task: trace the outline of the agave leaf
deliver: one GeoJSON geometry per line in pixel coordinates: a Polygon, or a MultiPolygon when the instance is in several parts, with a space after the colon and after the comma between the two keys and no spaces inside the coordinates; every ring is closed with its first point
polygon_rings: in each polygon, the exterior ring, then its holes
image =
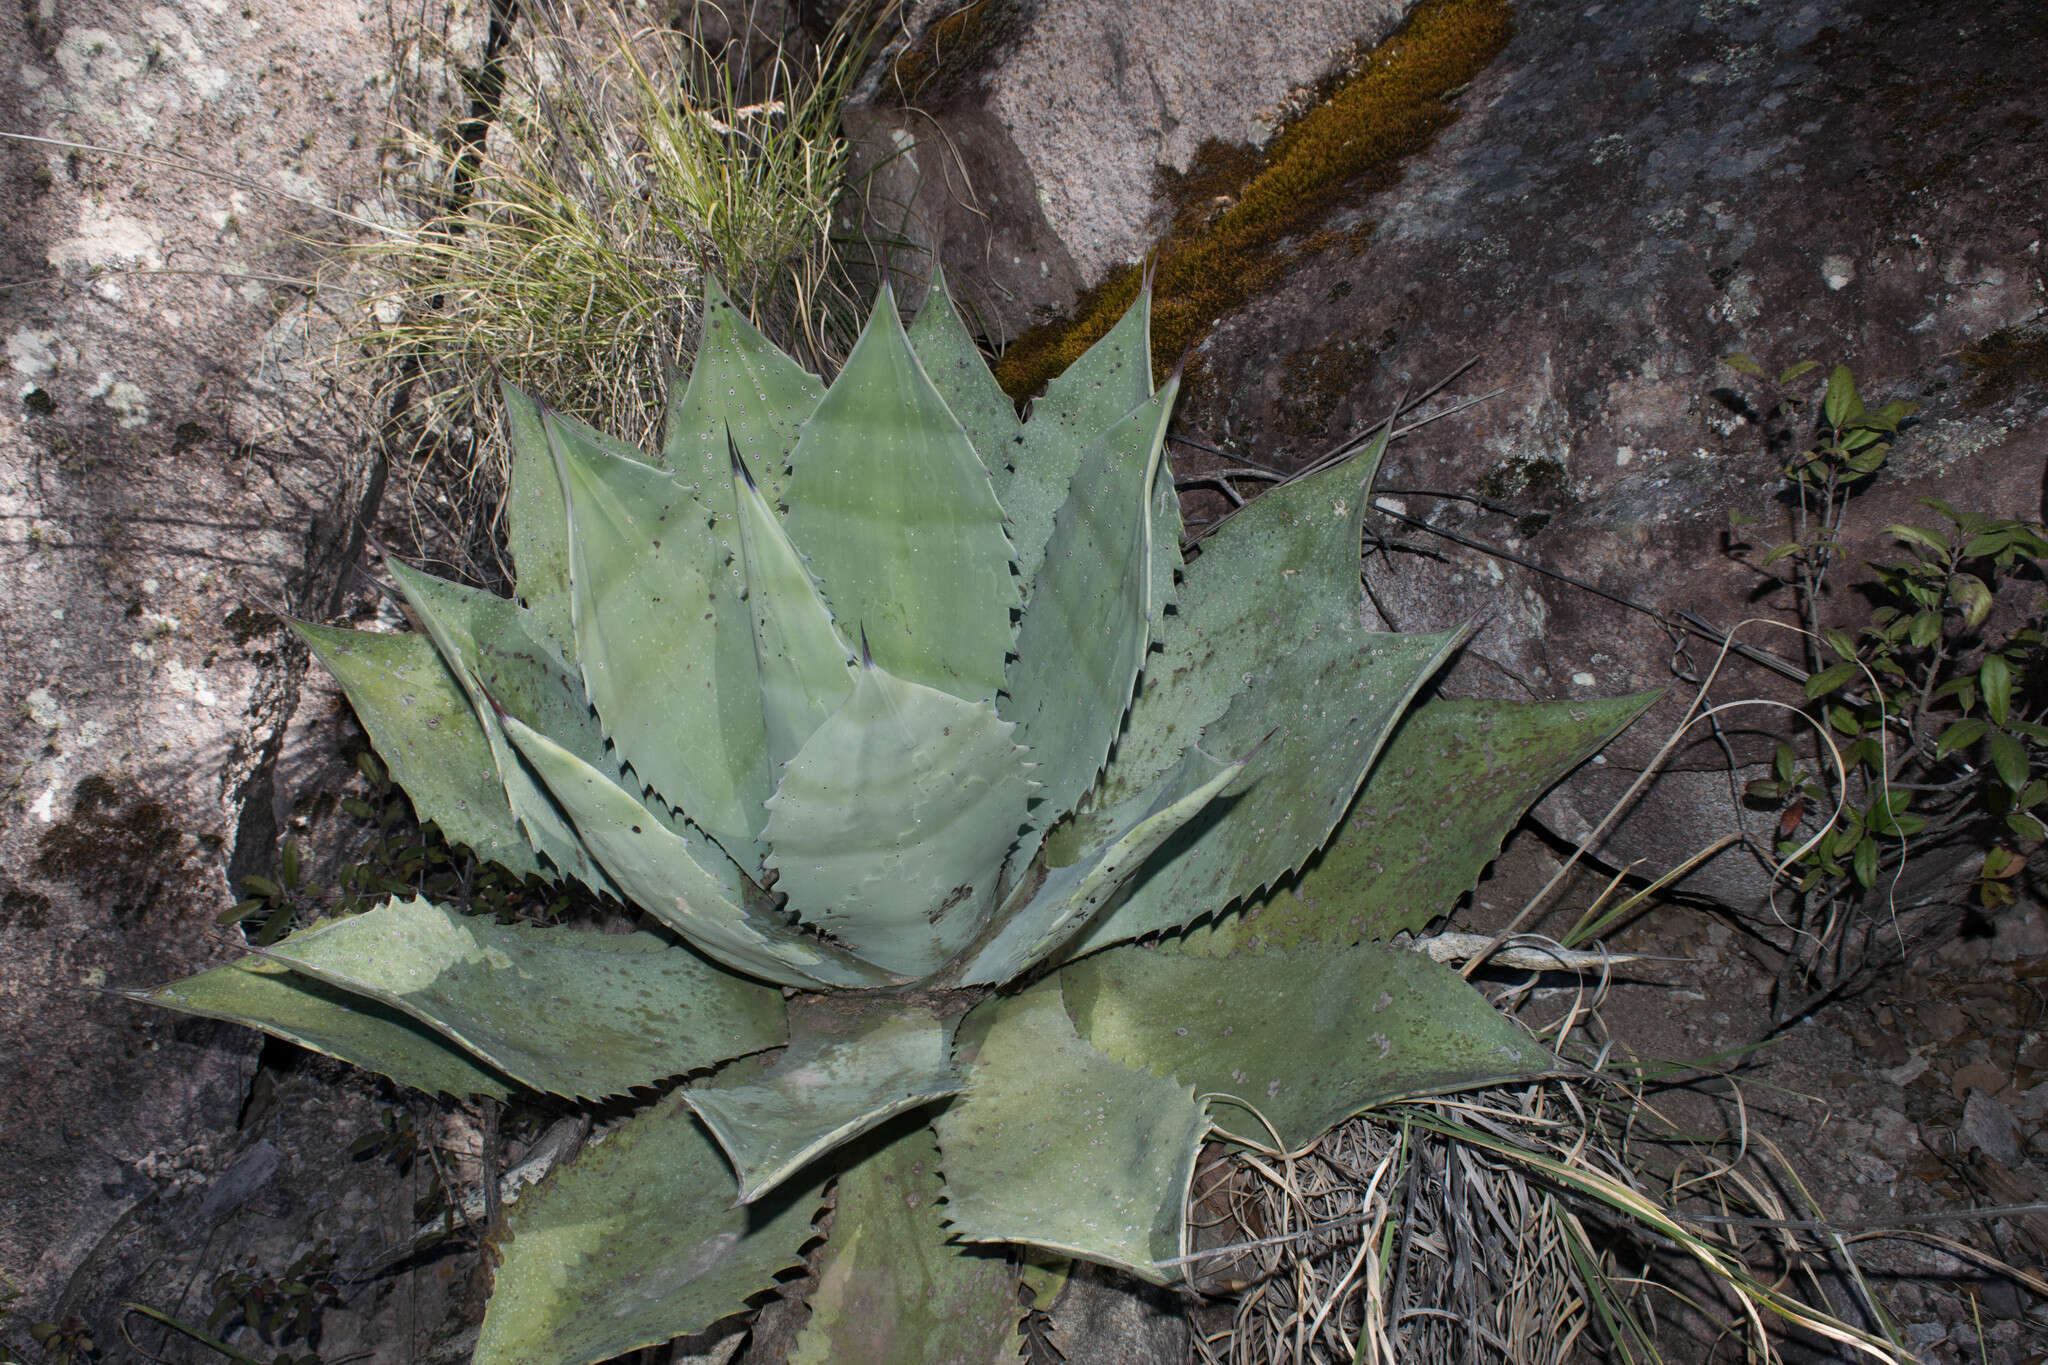
{"type": "Polygon", "coordinates": [[[585,1148],[576,1161],[521,1197],[509,1215],[509,1236],[493,1244],[499,1262],[474,1357],[476,1365],[592,1365],[701,1330],[744,1308],[749,1297],[773,1286],[776,1275],[800,1262],[799,1247],[810,1237],[822,1190],[819,1180],[788,1186],[770,1199],[737,1208],[730,1205],[731,1175],[721,1151],[679,1096],[670,1096],[585,1148]]]}
{"type": "Polygon", "coordinates": [[[1000,503],[1012,473],[1010,460],[1022,441],[1022,425],[1014,404],[996,380],[980,350],[969,333],[948,290],[942,268],[936,267],[922,306],[907,331],[908,341],[924,370],[956,419],[961,423],[987,470],[1000,503]]]}
{"type": "Polygon", "coordinates": [[[579,1099],[606,1096],[779,1044],[786,1038],[780,993],[724,972],[649,935],[615,936],[563,928],[502,925],[415,899],[297,931],[266,951],[295,970],[401,1010],[527,1086],[579,1099]]]}
{"type": "Polygon", "coordinates": [[[808,988],[827,986],[861,987],[894,984],[896,979],[823,940],[795,929],[770,910],[754,909],[755,891],[721,850],[685,823],[660,822],[620,785],[538,733],[508,718],[507,733],[576,824],[579,834],[631,903],[651,913],[710,957],[740,972],[776,984],[808,988]]]}
{"type": "MultiPolygon", "coordinates": [[[[1191,722],[1208,714],[1219,691],[1236,687],[1220,715],[1202,722],[1202,743],[1214,753],[1247,755],[1245,772],[1228,795],[1190,822],[1136,875],[1128,898],[1096,921],[1075,943],[1076,954],[1177,925],[1269,886],[1301,865],[1329,837],[1392,729],[1421,687],[1465,639],[1465,630],[1411,635],[1371,633],[1364,627],[1357,561],[1363,498],[1372,460],[1357,458],[1262,496],[1212,538],[1185,576],[1180,611],[1169,623],[1164,656],[1147,675],[1145,692],[1157,695],[1142,722],[1134,705],[1127,746],[1156,750],[1192,737],[1191,722]],[[1219,686],[1212,676],[1227,669],[1232,675],[1219,686]]],[[[1105,776],[1104,791],[1113,796],[1123,785],[1105,776]]]]}
{"type": "Polygon", "coordinates": [[[690,1088],[683,1094],[728,1153],[739,1179],[739,1201],[752,1202],[827,1151],[905,1111],[957,1092],[961,1085],[950,1060],[953,1023],[939,1020],[927,1010],[885,997],[852,1007],[818,1004],[796,1010],[791,1020],[792,1043],[760,1077],[751,1083],[690,1088]]]}
{"type": "Polygon", "coordinates": [[[936,1118],[952,1228],[965,1241],[1021,1242],[1120,1268],[1152,1284],[1170,1283],[1179,1273],[1157,1265],[1184,1252],[1183,1210],[1196,1153],[1208,1125],[1202,1106],[1189,1087],[1127,1067],[1081,1039],[1065,1011],[1056,977],[1017,995],[988,998],[962,1021],[955,1057],[966,1077],[966,1090],[936,1118]]]}
{"type": "Polygon", "coordinates": [[[861,957],[889,971],[916,978],[930,972],[962,946],[978,926],[994,892],[1005,855],[1022,825],[1031,788],[1024,751],[1010,739],[1015,727],[999,719],[993,708],[895,677],[877,665],[862,667],[851,695],[786,766],[763,834],[790,903],[861,957]]]}
{"type": "Polygon", "coordinates": [[[500,707],[516,708],[536,722],[555,725],[565,740],[588,753],[603,754],[603,740],[564,665],[524,627],[518,605],[486,592],[435,578],[389,559],[387,567],[450,669],[468,690],[473,710],[486,734],[508,804],[531,842],[562,874],[573,876],[601,894],[617,894],[539,782],[527,769],[505,738],[497,713],[500,707]],[[508,694],[502,703],[491,696],[485,674],[508,694]]]}
{"type": "Polygon", "coordinates": [[[1004,1255],[949,1244],[941,1226],[939,1156],[928,1129],[919,1125],[848,1167],[838,1178],[835,1210],[815,1289],[808,1297],[810,1315],[788,1356],[789,1365],[899,1365],[913,1361],[936,1365],[999,1365],[1024,1359],[1017,1274],[1004,1255]]]}
{"type": "Polygon", "coordinates": [[[506,511],[508,544],[515,571],[518,600],[533,613],[536,635],[547,641],[564,660],[575,662],[576,650],[570,602],[566,507],[544,428],[541,403],[502,377],[499,384],[512,450],[506,511]]]}
{"type": "Polygon", "coordinates": [[[399,1083],[431,1093],[509,1098],[514,1083],[403,1013],[261,958],[246,958],[129,998],[190,1014],[248,1025],[312,1050],[378,1072],[399,1083]]]}
{"type": "Polygon", "coordinates": [[[1276,947],[1328,946],[1416,931],[1455,907],[1535,799],[1641,715],[1661,693],[1622,698],[1531,704],[1479,700],[1430,702],[1406,715],[1329,844],[1286,887],[1252,900],[1237,933],[1276,947]]]}
{"type": "Polygon", "coordinates": [[[540,635],[536,618],[516,602],[473,587],[434,577],[393,559],[385,565],[436,644],[467,679],[482,686],[474,704],[488,714],[500,709],[543,731],[590,762],[617,767],[607,752],[602,733],[574,670],[540,635]]]}
{"type": "Polygon", "coordinates": [[[759,866],[755,839],[764,817],[759,805],[770,791],[758,673],[746,611],[699,502],[670,474],[606,454],[551,421],[548,427],[569,505],[572,591],[580,660],[587,691],[607,734],[637,777],[673,808],[679,808],[745,866],[759,866]],[[719,620],[729,614],[737,627],[721,630],[719,620]]]}
{"type": "Polygon", "coordinates": [[[824,386],[755,328],[714,277],[704,275],[703,327],[691,374],[681,394],[672,393],[665,423],[663,457],[679,481],[690,488],[718,521],[716,534],[725,541],[732,538],[726,522],[735,496],[728,446],[729,437],[760,481],[771,507],[780,502],[788,477],[789,459],[802,424],[824,395],[824,386]]]}
{"type": "Polygon", "coordinates": [[[1170,462],[1163,451],[1154,477],[1151,522],[1149,621],[1152,640],[1160,640],[1165,609],[1177,600],[1178,591],[1176,577],[1185,566],[1181,547],[1184,525],[1170,462]]]}
{"type": "Polygon", "coordinates": [[[1196,748],[1147,795],[1114,812],[1115,832],[1111,838],[1073,862],[1050,869],[1027,902],[997,917],[998,925],[984,944],[969,955],[961,976],[962,984],[999,984],[1015,978],[1033,963],[1046,959],[1086,925],[1117,890],[1160,847],[1239,776],[1243,765],[1223,765],[1196,748]]]}
{"type": "Polygon", "coordinates": [[[293,622],[293,628],[343,687],[392,776],[407,793],[421,819],[435,822],[450,843],[470,847],[477,855],[522,876],[539,874],[541,865],[514,818],[487,735],[465,690],[429,638],[412,634],[377,634],[293,622]]]}
{"type": "Polygon", "coordinates": [[[839,633],[813,579],[734,448],[731,459],[741,476],[738,497],[740,536],[759,675],[770,770],[779,777],[782,768],[833,711],[843,704],[854,686],[853,654],[839,633]]]}
{"type": "Polygon", "coordinates": [[[1363,594],[1357,565],[1365,508],[1358,494],[1375,479],[1385,443],[1384,438],[1329,468],[1275,487],[1229,517],[1201,543],[1201,553],[1183,572],[1174,615],[1166,624],[1159,654],[1149,660],[1125,729],[1090,806],[1100,811],[1126,801],[1150,786],[1251,683],[1327,621],[1362,621],[1363,594]]]}
{"type": "Polygon", "coordinates": [[[1020,863],[1029,859],[1044,828],[1071,811],[1092,786],[1122,723],[1148,645],[1153,582],[1150,512],[1167,422],[1178,387],[1177,378],[1117,422],[1086,454],[1058,514],[1043,565],[1022,618],[1004,713],[1018,723],[1018,740],[1031,750],[1041,788],[1032,833],[1018,850],[1020,863]]]}
{"type": "Polygon", "coordinates": [[[1002,512],[979,454],[912,352],[886,284],[846,366],[805,424],[793,458],[787,530],[817,576],[838,619],[864,631],[874,660],[897,676],[974,701],[992,700],[1000,686],[1013,635],[1009,613],[1019,604],[1002,512]]]}
{"type": "Polygon", "coordinates": [[[1150,293],[1148,286],[1110,332],[1092,346],[1033,403],[1014,457],[1015,472],[1004,491],[1003,506],[1008,514],[1021,577],[1026,584],[1034,584],[1060,508],[1068,501],[1070,484],[1088,449],[1121,419],[1151,396],[1150,293]]]}
{"type": "Polygon", "coordinates": [[[1376,944],[1298,952],[1241,949],[1226,957],[1196,956],[1170,941],[1157,947],[1126,945],[1066,965],[1058,977],[1079,1035],[1120,1063],[1188,1083],[1204,1094],[1234,1096],[1272,1125],[1272,1135],[1248,1112],[1228,1126],[1257,1140],[1293,1149],[1361,1110],[1396,1096],[1441,1092],[1519,1079],[1556,1070],[1556,1060],[1452,970],[1406,949],[1376,944]]]}

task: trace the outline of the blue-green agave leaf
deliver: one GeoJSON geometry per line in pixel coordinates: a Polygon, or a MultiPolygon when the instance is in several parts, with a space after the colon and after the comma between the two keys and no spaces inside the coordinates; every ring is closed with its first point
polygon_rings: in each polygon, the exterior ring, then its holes
{"type": "MultiPolygon", "coordinates": [[[[1395,725],[1421,688],[1464,640],[1466,630],[1411,635],[1375,633],[1365,628],[1358,562],[1361,510],[1372,460],[1359,457],[1266,494],[1225,525],[1187,572],[1178,613],[1169,620],[1164,656],[1148,671],[1145,692],[1159,691],[1142,724],[1135,705],[1126,741],[1161,748],[1158,726],[1192,739],[1189,721],[1208,712],[1218,688],[1212,675],[1228,668],[1238,680],[1220,715],[1202,722],[1201,743],[1214,754],[1246,757],[1246,770],[1228,794],[1181,829],[1132,880],[1130,893],[1075,942],[1076,953],[1179,925],[1256,892],[1294,871],[1328,839],[1395,725]]],[[[1105,793],[1119,789],[1106,775],[1105,793]]]]}
{"type": "Polygon", "coordinates": [[[1149,621],[1153,642],[1161,639],[1165,610],[1178,599],[1177,576],[1185,566],[1181,547],[1184,525],[1169,457],[1162,451],[1159,467],[1154,476],[1150,536],[1150,570],[1149,621]]]}
{"type": "Polygon", "coordinates": [[[861,668],[852,694],[786,766],[764,832],[781,891],[817,925],[870,962],[901,975],[920,977],[942,964],[973,935],[990,904],[1005,857],[1022,825],[1032,787],[1024,750],[1011,740],[1014,728],[985,703],[970,702],[869,665],[861,668]]]}
{"type": "Polygon", "coordinates": [[[1383,437],[1345,461],[1270,490],[1233,514],[1201,542],[1200,554],[1184,571],[1175,609],[1130,708],[1129,722],[1090,806],[1099,811],[1123,803],[1150,786],[1251,684],[1251,680],[1329,620],[1362,620],[1363,592],[1358,564],[1365,508],[1358,491],[1371,488],[1385,446],[1383,437]]]}
{"type": "Polygon", "coordinates": [[[271,957],[298,971],[401,1010],[525,1085],[561,1096],[595,1099],[781,1044],[786,1037],[780,993],[736,977],[650,935],[616,936],[557,927],[503,925],[415,899],[300,930],[266,950],[271,957]]]}
{"type": "Polygon", "coordinates": [[[799,1247],[812,1236],[823,1178],[786,1187],[770,1200],[732,1207],[730,1171],[718,1147],[679,1096],[671,1096],[585,1147],[575,1162],[523,1195],[508,1215],[509,1235],[493,1244],[499,1262],[474,1357],[475,1365],[595,1365],[705,1328],[744,1309],[748,1298],[772,1286],[778,1274],[800,1262],[799,1247]]]}
{"type": "Polygon", "coordinates": [[[984,1000],[961,1024],[956,1057],[967,1087],[936,1119],[953,1233],[970,1242],[1022,1242],[1115,1267],[1156,1285],[1180,1278],[1177,1270],[1157,1264],[1184,1254],[1184,1207],[1198,1146],[1208,1126],[1203,1107],[1188,1086],[1127,1067],[1080,1038],[1066,1012],[1057,978],[1049,978],[1021,994],[984,1000]]]}
{"type": "Polygon", "coordinates": [[[834,710],[844,704],[854,685],[854,656],[835,625],[811,575],[735,450],[732,459],[741,476],[738,489],[739,524],[748,602],[752,619],[771,774],[779,777],[783,767],[834,710]]]}
{"type": "Polygon", "coordinates": [[[1004,1255],[949,1243],[941,1223],[939,1155],[928,1129],[920,1125],[854,1163],[839,1176],[830,1235],[819,1264],[817,1286],[808,1297],[809,1316],[788,1357],[789,1365],[901,1365],[913,1361],[941,1365],[997,1365],[1024,1360],[1018,1275],[1004,1255]]]}
{"type": "Polygon", "coordinates": [[[576,652],[570,601],[566,508],[543,423],[541,403],[502,377],[498,386],[506,415],[511,455],[506,512],[508,546],[515,569],[515,596],[533,615],[536,634],[550,644],[563,659],[574,663],[576,652]]]}
{"type": "Polygon", "coordinates": [[[1418,930],[1455,907],[1532,803],[1564,775],[1603,747],[1661,696],[1654,692],[1630,697],[1539,703],[1474,700],[1431,701],[1407,713],[1328,845],[1291,882],[1249,901],[1238,935],[1277,947],[1331,946],[1418,930]]]}
{"type": "Polygon", "coordinates": [[[1004,490],[1003,505],[1010,518],[1020,575],[1027,585],[1035,583],[1059,510],[1068,500],[1069,486],[1087,450],[1117,422],[1152,395],[1148,286],[1110,332],[1097,342],[1033,402],[1013,461],[1015,473],[1004,490]]]}
{"type": "Polygon", "coordinates": [[[926,1009],[885,996],[862,1007],[820,1003],[791,1011],[791,1044],[758,1078],[748,1083],[689,1088],[683,1094],[730,1156],[739,1182],[738,1200],[752,1203],[824,1153],[897,1115],[957,1092],[961,1084],[951,1062],[953,1022],[938,1019],[926,1009]]]}
{"type": "Polygon", "coordinates": [[[630,902],[656,917],[709,956],[741,973],[778,984],[805,988],[895,985],[896,978],[859,960],[836,945],[801,930],[759,902],[760,894],[718,847],[686,823],[660,820],[616,782],[515,719],[504,721],[509,736],[573,820],[584,842],[630,902]]]}
{"type": "Polygon", "coordinates": [[[548,427],[569,507],[572,591],[580,661],[588,695],[609,737],[643,784],[710,834],[744,866],[759,867],[755,838],[765,817],[760,805],[771,789],[752,631],[735,576],[721,562],[734,551],[711,543],[708,516],[697,498],[667,473],[609,455],[550,421],[548,427]],[[729,614],[736,627],[720,629],[720,618],[729,614]]]}
{"type": "Polygon", "coordinates": [[[149,991],[131,993],[131,999],[191,1014],[248,1025],[293,1043],[379,1073],[412,1088],[461,1097],[481,1094],[506,1099],[516,1088],[510,1080],[402,1012],[261,958],[246,958],[149,991]]]}
{"type": "Polygon", "coordinates": [[[923,304],[907,331],[908,340],[926,374],[967,433],[988,472],[1000,503],[1012,474],[1011,459],[1021,445],[1023,425],[1008,394],[1003,391],[965,325],[948,290],[942,268],[936,268],[923,304]]]}
{"type": "Polygon", "coordinates": [[[517,603],[416,571],[392,559],[385,565],[446,663],[468,691],[474,712],[486,733],[508,803],[531,843],[564,875],[573,876],[597,892],[617,895],[539,781],[527,769],[505,737],[497,713],[502,707],[556,727],[568,742],[588,754],[603,755],[603,742],[575,683],[557,657],[527,629],[517,603]],[[486,675],[507,693],[504,702],[492,697],[486,675]]]}
{"type": "Polygon", "coordinates": [[[487,734],[466,691],[428,637],[412,634],[378,634],[293,622],[293,628],[344,689],[389,772],[409,796],[420,819],[433,821],[451,844],[470,847],[478,856],[520,875],[537,875],[542,867],[512,813],[487,734]]]}
{"type": "Polygon", "coordinates": [[[804,554],[838,619],[865,633],[874,661],[899,677],[973,701],[992,701],[1003,681],[1005,657],[1012,643],[1011,611],[1020,604],[1000,507],[979,454],[912,352],[886,284],[845,367],[803,427],[787,492],[789,536],[804,554]]]}
{"type": "Polygon", "coordinates": [[[1092,787],[1120,727],[1147,650],[1153,586],[1151,512],[1154,484],[1178,382],[1177,378],[1117,422],[1088,450],[1071,484],[1019,628],[1017,657],[1011,667],[1004,715],[1018,723],[1017,739],[1031,751],[1041,786],[1032,835],[1019,847],[1019,861],[1028,861],[1042,829],[1069,813],[1092,787]]]}
{"type": "Polygon", "coordinates": [[[1015,978],[1032,965],[1047,958],[1084,929],[1127,879],[1144,866],[1147,859],[1241,775],[1243,764],[1224,765],[1195,748],[1147,794],[1113,813],[1113,836],[1074,861],[1049,868],[1034,890],[1027,882],[984,936],[986,942],[967,955],[960,979],[966,985],[996,985],[1015,978]]]}
{"type": "Polygon", "coordinates": [[[730,300],[719,281],[707,274],[703,278],[702,332],[688,383],[679,394],[672,389],[664,430],[664,459],[679,481],[691,489],[717,520],[716,537],[729,542],[733,534],[727,525],[735,494],[728,448],[728,435],[760,482],[772,507],[780,501],[788,479],[789,461],[801,427],[823,396],[825,386],[767,339],[730,300]]]}
{"type": "Polygon", "coordinates": [[[1190,1084],[1201,1093],[1236,1097],[1272,1125],[1272,1130],[1231,1104],[1222,1125],[1255,1140],[1294,1149],[1369,1106],[1397,1097],[1479,1087],[1555,1071],[1556,1059],[1452,970],[1407,949],[1378,944],[1298,952],[1241,948],[1227,957],[1198,956],[1170,940],[1159,946],[1124,945],[1069,964],[1058,973],[1065,1001],[1081,1037],[1124,1064],[1190,1084]]]}

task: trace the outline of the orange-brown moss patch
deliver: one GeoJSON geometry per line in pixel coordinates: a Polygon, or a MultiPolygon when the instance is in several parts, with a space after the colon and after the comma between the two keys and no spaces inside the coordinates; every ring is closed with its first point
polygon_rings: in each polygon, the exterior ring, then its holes
{"type": "MultiPolygon", "coordinates": [[[[1152,331],[1161,376],[1226,313],[1277,279],[1291,263],[1275,249],[1284,237],[1308,232],[1341,192],[1372,191],[1392,185],[1401,160],[1427,147],[1437,132],[1457,116],[1445,98],[1471,81],[1505,46],[1513,31],[1508,0],[1424,0],[1394,34],[1372,51],[1332,93],[1285,128],[1259,155],[1230,157],[1224,149],[1209,149],[1184,178],[1168,187],[1176,209],[1174,226],[1157,249],[1152,331]]],[[[1120,270],[1081,298],[1074,319],[1031,329],[1010,345],[995,370],[1007,391],[1019,397],[1036,392],[1101,337],[1137,296],[1141,274],[1136,267],[1120,270]]],[[[1303,246],[1332,244],[1312,239],[1303,246]]]]}

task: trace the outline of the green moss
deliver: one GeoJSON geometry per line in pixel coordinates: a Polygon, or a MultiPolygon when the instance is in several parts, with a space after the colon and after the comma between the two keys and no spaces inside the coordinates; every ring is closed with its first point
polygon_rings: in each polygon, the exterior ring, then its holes
{"type": "Polygon", "coordinates": [[[1971,408],[1995,405],[2027,391],[2048,389],[2048,328],[2011,327],[1995,331],[1962,351],[1962,358],[1975,384],[1966,401],[1971,408]]]}
{"type": "MultiPolygon", "coordinates": [[[[1152,332],[1161,375],[1222,316],[1277,279],[1293,262],[1278,249],[1283,237],[1304,236],[1303,251],[1325,250],[1344,236],[1310,231],[1339,196],[1377,190],[1394,184],[1401,160],[1422,150],[1457,115],[1445,99],[1471,81],[1504,47],[1513,31],[1508,0],[1423,0],[1397,32],[1364,57],[1328,97],[1292,122],[1259,154],[1206,148],[1188,174],[1167,186],[1175,224],[1158,247],[1152,332]]],[[[1035,393],[1106,332],[1138,294],[1140,271],[1127,267],[1084,295],[1072,320],[1033,329],[1012,342],[997,368],[998,378],[1014,397],[1035,393]]]]}

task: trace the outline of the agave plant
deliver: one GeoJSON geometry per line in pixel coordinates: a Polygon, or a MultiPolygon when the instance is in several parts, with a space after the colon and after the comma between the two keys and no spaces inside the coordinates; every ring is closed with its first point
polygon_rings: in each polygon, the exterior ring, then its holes
{"type": "Polygon", "coordinates": [[[799,1261],[830,1195],[831,1216],[797,1362],[1017,1359],[1019,1257],[1085,1258],[1159,1285],[1181,1280],[1190,1244],[1185,1205],[1198,1146],[1220,1132],[1297,1145],[1378,1100],[1546,1072],[1556,1061],[1451,971],[1382,940],[1451,908],[1533,797],[1639,713],[1642,698],[1575,705],[1414,701],[1464,633],[1376,634],[1363,617],[1359,541],[1378,445],[1267,493],[1220,526],[1188,563],[1163,445],[1178,379],[1153,390],[1146,299],[1018,419],[939,283],[906,332],[886,285],[843,372],[825,389],[707,286],[704,338],[655,460],[508,392],[516,457],[508,519],[517,595],[509,600],[391,564],[417,634],[297,627],[344,688],[393,775],[447,837],[524,874],[576,880],[645,913],[638,933],[503,925],[414,899],[306,927],[259,954],[147,994],[157,1005],[244,1022],[431,1092],[592,1100],[638,1093],[639,1106],[511,1211],[476,1360],[582,1365],[697,1331],[737,1311],[799,1261]]]}

